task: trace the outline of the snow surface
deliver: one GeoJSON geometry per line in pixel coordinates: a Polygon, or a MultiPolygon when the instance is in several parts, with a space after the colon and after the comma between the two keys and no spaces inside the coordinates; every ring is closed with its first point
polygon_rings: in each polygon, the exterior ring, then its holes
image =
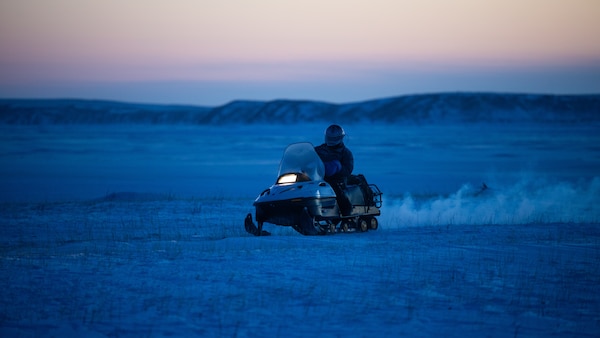
{"type": "Polygon", "coordinates": [[[387,125],[382,123],[346,125],[347,143],[355,155],[356,169],[385,192],[379,231],[304,238],[289,228],[266,225],[274,236],[257,238],[244,233],[243,220],[257,194],[274,182],[281,154],[288,143],[303,141],[320,142],[327,123],[316,124],[195,126],[175,125],[1,125],[0,129],[0,337],[74,336],[115,337],[205,336],[210,337],[402,336],[447,337],[598,337],[600,330],[600,134],[596,125],[507,124],[387,125]],[[478,193],[484,181],[490,188],[478,193]]]}

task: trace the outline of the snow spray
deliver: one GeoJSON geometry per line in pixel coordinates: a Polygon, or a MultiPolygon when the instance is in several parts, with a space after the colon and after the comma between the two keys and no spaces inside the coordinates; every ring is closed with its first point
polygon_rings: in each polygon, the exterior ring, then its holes
{"type": "Polygon", "coordinates": [[[468,184],[461,187],[457,192],[447,196],[428,197],[407,195],[396,199],[385,199],[380,219],[383,228],[394,228],[406,226],[466,224],[520,224],[543,223],[600,223],[600,176],[587,182],[551,182],[546,179],[525,178],[513,184],[505,186],[489,184],[489,188],[481,189],[468,184]]]}

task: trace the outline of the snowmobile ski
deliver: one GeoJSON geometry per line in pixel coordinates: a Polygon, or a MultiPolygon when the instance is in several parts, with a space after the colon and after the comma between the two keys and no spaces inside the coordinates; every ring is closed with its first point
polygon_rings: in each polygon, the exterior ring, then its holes
{"type": "MultiPolygon", "coordinates": [[[[254,223],[252,219],[252,215],[250,213],[246,216],[244,224],[246,231],[251,234],[257,236],[267,236],[271,235],[270,232],[260,229],[254,223]]],[[[262,228],[262,224],[261,223],[260,228],[262,228]]]]}

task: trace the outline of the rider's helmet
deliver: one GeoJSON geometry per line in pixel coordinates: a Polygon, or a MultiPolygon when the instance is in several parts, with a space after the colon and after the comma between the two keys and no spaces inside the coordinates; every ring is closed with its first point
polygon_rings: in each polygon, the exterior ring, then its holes
{"type": "Polygon", "coordinates": [[[345,135],[345,131],[344,130],[341,126],[334,124],[328,127],[325,132],[325,143],[329,146],[336,146],[342,143],[345,135]]]}

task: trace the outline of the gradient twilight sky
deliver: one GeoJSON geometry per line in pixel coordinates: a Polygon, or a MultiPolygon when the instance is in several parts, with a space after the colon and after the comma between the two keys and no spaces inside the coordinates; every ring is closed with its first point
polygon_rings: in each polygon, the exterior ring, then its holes
{"type": "Polygon", "coordinates": [[[214,106],[236,99],[310,99],[341,103],[408,94],[448,91],[489,91],[567,94],[600,93],[600,0],[236,0],[0,0],[0,98],[93,98],[152,103],[184,103],[214,106]]]}

